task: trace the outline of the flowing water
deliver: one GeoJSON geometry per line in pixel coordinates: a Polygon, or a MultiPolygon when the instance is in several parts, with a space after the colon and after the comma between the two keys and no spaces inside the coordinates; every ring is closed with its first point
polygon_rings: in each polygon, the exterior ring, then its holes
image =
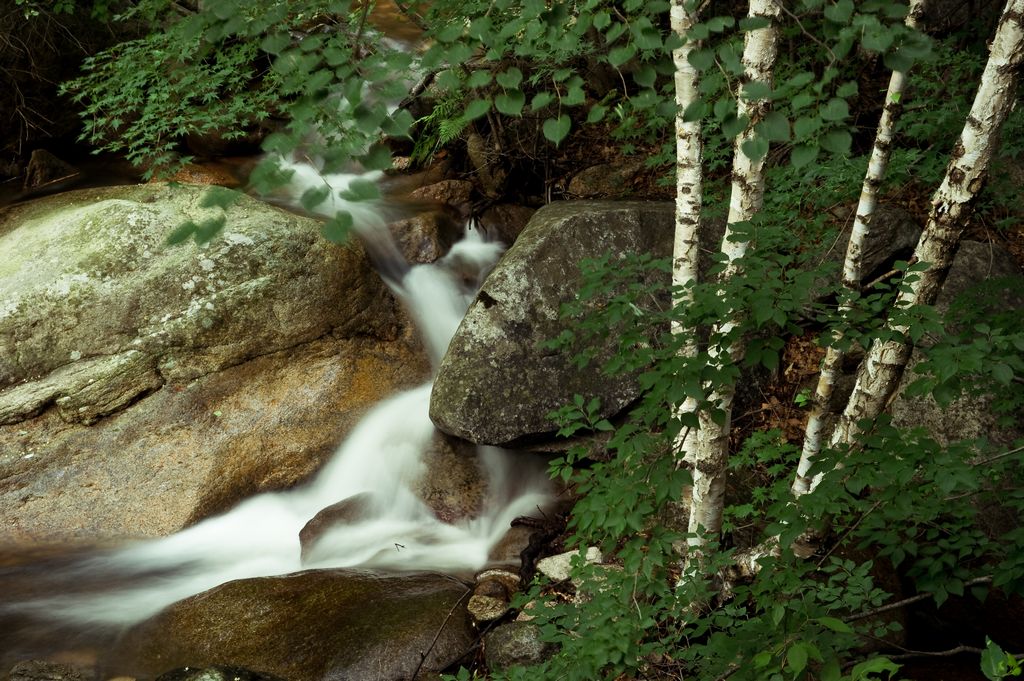
{"type": "MultiPolygon", "coordinates": [[[[545,475],[508,452],[488,447],[477,448],[489,491],[481,514],[452,524],[443,522],[412,492],[413,484],[424,472],[423,454],[436,432],[428,416],[430,383],[394,396],[371,409],[312,482],[294,490],[257,495],[228,512],[165,538],[136,544],[113,551],[71,558],[48,571],[42,587],[48,594],[0,607],[0,614],[37,624],[41,619],[77,628],[122,628],[148,618],[170,604],[230,580],[282,574],[310,568],[357,567],[396,570],[472,571],[481,568],[515,516],[532,514],[551,499],[545,475]],[[358,495],[362,518],[327,529],[303,561],[300,551],[299,530],[322,509],[358,495]]],[[[436,368],[478,285],[503,250],[470,223],[464,238],[437,264],[411,266],[402,260],[379,213],[380,206],[350,206],[336,196],[352,176],[321,176],[311,167],[293,162],[292,195],[297,197],[312,186],[332,185],[331,196],[312,210],[327,215],[344,208],[357,214],[357,231],[372,257],[388,271],[385,279],[410,311],[422,335],[433,363],[436,368]]]]}

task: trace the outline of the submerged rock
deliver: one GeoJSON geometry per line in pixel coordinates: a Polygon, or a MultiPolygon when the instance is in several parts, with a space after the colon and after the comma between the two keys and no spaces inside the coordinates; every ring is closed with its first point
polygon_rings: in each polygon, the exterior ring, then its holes
{"type": "Polygon", "coordinates": [[[540,343],[557,337],[568,323],[559,318],[560,305],[573,299],[580,285],[579,261],[606,253],[651,252],[663,256],[670,255],[673,224],[672,204],[632,202],[564,202],[547,205],[536,213],[525,230],[488,277],[451,342],[436,377],[431,400],[431,417],[441,430],[480,444],[502,445],[552,433],[555,428],[547,414],[571,402],[574,394],[601,397],[601,414],[607,416],[616,413],[638,395],[638,387],[629,376],[608,377],[594,367],[582,371],[573,364],[571,354],[539,349],[540,343]]]}
{"type": "Polygon", "coordinates": [[[456,662],[471,649],[476,635],[464,607],[468,586],[452,578],[429,574],[384,577],[361,571],[329,570],[231,582],[173,605],[164,612],[128,632],[119,644],[109,668],[116,672],[148,677],[173,667],[239,666],[292,681],[380,681],[412,678],[415,671],[437,672],[456,662]]]}

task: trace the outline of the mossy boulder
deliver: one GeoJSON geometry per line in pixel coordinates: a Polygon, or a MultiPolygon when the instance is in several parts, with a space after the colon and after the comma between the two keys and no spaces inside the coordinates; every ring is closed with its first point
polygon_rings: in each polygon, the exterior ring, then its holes
{"type": "Polygon", "coordinates": [[[263,491],[288,488],[309,477],[331,455],[362,414],[383,397],[426,380],[428,364],[404,316],[357,244],[341,247],[322,239],[318,223],[244,197],[226,211],[224,231],[203,248],[192,242],[167,247],[166,236],[185,220],[202,221],[220,209],[201,207],[207,187],[154,185],[81,190],[0,210],[0,517],[0,543],[23,546],[41,542],[84,543],[166,535],[227,508],[246,496],[263,491]]]}

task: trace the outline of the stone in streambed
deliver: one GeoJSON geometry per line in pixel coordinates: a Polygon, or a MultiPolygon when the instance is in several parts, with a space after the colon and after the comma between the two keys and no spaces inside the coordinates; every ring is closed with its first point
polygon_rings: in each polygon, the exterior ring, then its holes
{"type": "Polygon", "coordinates": [[[177,603],[150,620],[130,630],[120,642],[109,669],[146,678],[175,667],[237,666],[294,681],[381,681],[411,678],[422,660],[421,672],[440,671],[461,659],[472,647],[476,635],[463,605],[468,587],[455,579],[433,574],[382,576],[362,571],[316,570],[283,576],[233,581],[177,603]]]}
{"type": "MultiPolygon", "coordinates": [[[[608,252],[670,254],[673,229],[673,208],[671,204],[634,202],[563,202],[548,205],[537,212],[521,235],[488,277],[451,342],[434,383],[429,413],[439,429],[478,444],[503,445],[550,434],[555,428],[547,414],[571,402],[574,394],[600,397],[602,416],[615,414],[638,395],[638,386],[632,376],[606,376],[597,367],[580,370],[573,364],[571,353],[542,350],[538,345],[557,336],[569,324],[560,320],[559,307],[574,298],[580,286],[579,261],[608,252]]],[[[599,353],[609,354],[617,340],[611,339],[599,353]]]]}

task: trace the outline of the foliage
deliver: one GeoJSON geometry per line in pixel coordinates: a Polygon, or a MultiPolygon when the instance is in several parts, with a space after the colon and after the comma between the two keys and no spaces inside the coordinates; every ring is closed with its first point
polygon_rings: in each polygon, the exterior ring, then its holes
{"type": "MultiPolygon", "coordinates": [[[[796,448],[777,433],[744,433],[732,462],[736,479],[751,482],[730,492],[729,531],[705,561],[682,569],[676,548],[686,539],[676,506],[690,477],[673,452],[678,433],[698,425],[696,415],[677,411],[687,396],[708,410],[710,392],[741,377],[776,372],[786,338],[808,327],[851,347],[889,336],[883,315],[904,323],[911,341],[942,336],[937,314],[929,309],[889,309],[896,291],[885,283],[853,295],[825,285],[827,268],[818,267],[833,222],[825,211],[856,196],[866,163],[859,125],[878,116],[878,95],[861,90],[860,66],[905,69],[933,54],[931,42],[903,25],[906,6],[886,0],[804,0],[788,4],[780,29],[793,57],[780,62],[774,83],[744,82],[740,56],[745,33],[765,25],[760,18],[738,18],[729,3],[714,3],[689,37],[702,42],[689,60],[701,73],[701,97],[683,115],[703,122],[712,199],[728,178],[733,139],[751,124],[756,134],[740,151],[752,158],[768,158],[771,192],[756,220],[731,227],[755,245],[730,281],[691,285],[688,307],[672,305],[685,292],[667,287],[669,262],[645,256],[611,256],[584,264],[581,297],[564,311],[576,324],[551,346],[579,353],[579,365],[635,375],[643,394],[622,425],[600,418],[598,401],[583,395],[553,415],[564,436],[593,430],[608,437],[593,448],[578,445],[551,463],[551,473],[572,484],[580,496],[569,524],[571,546],[600,546],[612,562],[599,566],[577,561],[573,587],[533,584],[521,601],[560,652],[537,669],[507,671],[506,679],[686,676],[705,679],[869,679],[892,674],[897,666],[863,647],[899,626],[873,612],[898,597],[876,579],[887,565],[941,602],[990,574],[994,585],[1019,594],[1024,583],[1024,531],[980,528],[979,515],[993,503],[1015,518],[1024,510],[1019,465],[984,442],[939,444],[919,432],[902,432],[884,420],[864,424],[864,436],[853,448],[824,453],[816,467],[825,478],[814,492],[794,501],[787,491],[796,448]],[[747,583],[728,579],[742,550],[774,540],[781,549],[747,583]],[[671,328],[706,329],[725,317],[742,322],[712,347],[699,331],[697,356],[680,356],[684,336],[671,328]],[[793,551],[797,538],[819,531],[827,516],[835,532],[811,561],[793,551]],[[762,121],[739,118],[736,97],[771,100],[773,109],[762,121]],[[743,365],[722,365],[709,359],[742,337],[748,344],[743,365]],[[617,353],[600,359],[590,349],[607,337],[616,339],[617,353]],[[841,301],[853,310],[840,319],[834,312],[841,301]]],[[[674,101],[670,52],[682,39],[667,30],[667,2],[488,0],[431,3],[423,18],[430,46],[417,57],[378,38],[366,23],[368,5],[300,0],[285,3],[206,0],[203,11],[181,18],[166,0],[148,0],[133,11],[162,26],[149,37],[108,50],[87,63],[85,75],[67,86],[86,107],[86,137],[156,169],[176,163],[183,137],[216,130],[233,137],[258,124],[273,123],[263,148],[274,158],[302,153],[333,173],[353,158],[374,169],[389,167],[392,145],[415,134],[415,154],[423,159],[470,128],[495,135],[496,119],[522,126],[559,148],[585,125],[604,126],[627,154],[643,148],[654,166],[672,160],[674,101]],[[418,119],[394,105],[412,85],[394,74],[433,75],[431,113],[418,119]]],[[[1021,331],[1013,320],[968,312],[958,331],[931,345],[919,388],[944,401],[962,391],[999,389],[1007,415],[1019,409],[1021,331]]],[[[980,52],[943,45],[924,72],[912,112],[900,133],[893,165],[908,169],[893,182],[934,181],[941,169],[934,144],[952,144],[963,116],[941,114],[948,98],[963,107],[969,87],[947,94],[949,82],[972,83],[980,52]]],[[[253,174],[253,186],[263,192],[286,180],[271,161],[253,174]]],[[[174,238],[210,238],[214,225],[184,225],[174,238]]],[[[991,647],[985,663],[996,674],[1017,669],[991,647]]],[[[342,213],[327,233],[339,235],[353,218],[342,213]]],[[[708,281],[724,267],[720,257],[711,256],[708,281]]]]}

